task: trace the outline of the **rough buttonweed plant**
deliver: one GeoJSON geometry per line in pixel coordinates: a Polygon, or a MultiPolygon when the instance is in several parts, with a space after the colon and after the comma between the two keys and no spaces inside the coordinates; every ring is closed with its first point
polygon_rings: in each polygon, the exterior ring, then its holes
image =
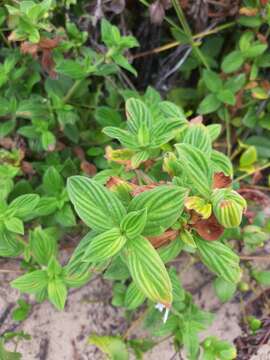
{"type": "MultiPolygon", "coordinates": [[[[71,176],[67,182],[67,193],[78,216],[90,230],[80,242],[67,264],[63,268],[57,260],[56,241],[52,232],[37,227],[31,234],[28,253],[36,260],[37,268],[13,281],[12,286],[24,292],[33,293],[40,300],[48,298],[59,309],[63,309],[69,288],[81,286],[88,282],[93,273],[102,272],[105,278],[116,281],[113,302],[132,311],[146,302],[149,309],[148,317],[154,316],[153,321],[148,320],[156,335],[173,334],[179,346],[184,345],[191,359],[196,359],[199,349],[198,331],[211,322],[211,316],[198,309],[187,292],[182,288],[175,270],[169,263],[183,250],[197,255],[201,260],[219,279],[233,286],[240,280],[241,274],[238,255],[222,239],[223,230],[239,226],[247,203],[232,187],[232,166],[229,159],[224,154],[212,149],[212,143],[219,135],[220,125],[205,126],[199,119],[187,121],[182,110],[172,103],[160,100],[154,110],[148,109],[144,101],[137,98],[129,98],[126,102],[127,128],[105,127],[104,133],[117,139],[123,147],[107,149],[108,162],[119,164],[130,177],[111,176],[107,169],[92,178],[83,176],[71,176]],[[157,328],[158,310],[163,311],[163,324],[157,328]],[[124,294],[120,302],[119,294],[124,294]]],[[[10,214],[4,221],[5,231],[22,233],[22,220],[27,214],[28,204],[32,208],[38,201],[38,195],[26,195],[18,198],[9,205],[2,205],[7,209],[3,214],[10,214]],[[26,203],[17,210],[16,202],[26,203]]],[[[62,196],[63,200],[55,219],[61,220],[61,212],[66,201],[61,192],[63,185],[61,178],[56,170],[48,169],[44,176],[42,188],[47,187],[51,198],[62,196]]],[[[133,343],[125,344],[119,338],[110,338],[124,346],[136,347],[133,343]]],[[[233,358],[231,347],[225,342],[225,349],[229,348],[227,359],[233,358]]],[[[97,344],[103,339],[94,337],[92,341],[97,344]]],[[[72,211],[68,206],[67,210],[73,220],[72,211]]],[[[209,343],[214,344],[217,339],[209,339],[209,343]]],[[[36,212],[42,214],[42,205],[36,212]]],[[[52,214],[57,210],[53,207],[52,214]]]]}
{"type": "MultiPolygon", "coordinates": [[[[248,179],[251,174],[269,167],[269,84],[266,71],[270,66],[268,46],[270,5],[264,1],[244,1],[236,22],[222,25],[193,36],[177,1],[172,1],[173,6],[166,16],[172,28],[165,28],[166,40],[171,34],[175,42],[152,50],[162,58],[177,45],[189,48],[180,65],[172,68],[180,72],[188,87],[168,88],[165,102],[151,86],[141,95],[135,89],[136,66],[131,60],[145,58],[149,52],[130,54],[128,50],[139,46],[128,21],[124,33],[104,18],[96,21],[88,1],[10,1],[0,9],[1,42],[0,57],[0,186],[0,257],[11,258],[20,257],[22,275],[11,282],[11,286],[34,297],[39,302],[49,300],[57,310],[64,310],[70,289],[84,286],[97,274],[112,283],[112,305],[123,308],[125,317],[132,323],[125,333],[118,336],[102,336],[93,333],[89,339],[113,360],[127,360],[131,353],[141,360],[144,353],[159,343],[158,338],[172,337],[176,351],[183,348],[189,360],[230,360],[236,358],[236,350],[232,345],[213,336],[200,340],[199,333],[211,324],[214,315],[200,309],[194,302],[192,296],[181,284],[181,277],[185,276],[182,259],[203,263],[214,275],[213,287],[221,303],[230,300],[238,289],[245,292],[250,284],[239,280],[248,278],[262,286],[270,286],[270,273],[252,267],[250,263],[239,265],[242,248],[249,253],[261,247],[267,239],[268,224],[260,212],[253,220],[249,212],[242,222],[247,205],[241,194],[254,200],[248,189],[239,188],[239,181],[233,181],[233,159],[238,180],[248,179]],[[61,252],[65,238],[82,239],[72,245],[71,258],[63,259],[61,252]],[[143,325],[149,337],[130,337],[134,323],[143,325]],[[217,150],[225,138],[227,155],[217,150]],[[228,46],[222,46],[228,29],[228,46]],[[187,120],[195,112],[197,117],[187,120]],[[74,22],[74,13],[80,20],[74,22]]],[[[0,334],[0,359],[20,359],[20,353],[6,350],[5,342],[26,340],[30,337],[22,332],[0,334]]],[[[24,321],[32,309],[27,297],[19,299],[12,316],[15,321],[24,321]]],[[[103,13],[117,23],[118,14],[111,17],[114,2],[105,1],[103,13]]],[[[246,321],[253,332],[262,325],[258,319],[249,316],[246,321]]],[[[162,1],[153,1],[149,7],[151,13],[156,6],[164,12],[162,1]]],[[[162,71],[152,77],[161,77],[158,88],[166,87],[162,71]]],[[[148,12],[148,1],[141,1],[143,5],[148,12]]]]}

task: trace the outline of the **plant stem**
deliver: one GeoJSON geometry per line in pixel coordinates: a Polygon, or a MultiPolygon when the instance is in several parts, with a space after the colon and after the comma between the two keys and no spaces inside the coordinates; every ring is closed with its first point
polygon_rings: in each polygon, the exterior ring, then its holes
{"type": "Polygon", "coordinates": [[[267,256],[246,256],[242,255],[244,256],[240,256],[238,257],[242,260],[248,261],[252,260],[257,261],[264,261],[268,260],[269,262],[270,258],[270,254],[267,256]]]}
{"type": "Polygon", "coordinates": [[[244,324],[245,323],[248,327],[247,313],[246,315],[245,305],[244,303],[242,294],[240,292],[240,309],[242,313],[243,317],[244,324]]]}
{"type": "Polygon", "coordinates": [[[141,323],[148,311],[148,309],[145,309],[142,313],[136,320],[132,322],[130,326],[123,335],[123,339],[127,339],[128,337],[137,326],[141,323]]]}
{"type": "Polygon", "coordinates": [[[226,134],[227,152],[228,157],[232,156],[231,155],[232,146],[231,141],[231,132],[230,121],[230,117],[227,109],[225,109],[225,118],[226,134]]]}
{"type": "Polygon", "coordinates": [[[73,95],[82,82],[82,79],[78,79],[80,80],[76,80],[68,91],[63,100],[65,104],[66,103],[67,103],[73,95]]]}
{"type": "Polygon", "coordinates": [[[9,42],[6,38],[1,29],[0,31],[0,35],[3,40],[3,41],[9,49],[10,47],[11,49],[11,46],[9,42]]]}
{"type": "MultiPolygon", "coordinates": [[[[159,53],[165,51],[178,46],[182,43],[179,41],[174,41],[153,49],[136,54],[135,54],[130,57],[131,59],[135,59],[146,56],[159,53]]],[[[235,22],[229,22],[229,23],[221,25],[209,30],[206,30],[193,36],[191,35],[193,40],[200,39],[231,27],[235,25],[235,22]]],[[[145,5],[145,6],[149,6],[149,4],[143,0],[139,1],[145,5]]],[[[179,27],[175,24],[170,24],[177,28],[179,27]]],[[[169,22],[167,17],[164,18],[169,22]]]]}
{"type": "Polygon", "coordinates": [[[242,180],[251,175],[259,171],[261,171],[269,167],[270,167],[270,162],[269,162],[264,165],[249,172],[238,177],[233,180],[233,182],[236,182],[242,180]]]}
{"type": "Polygon", "coordinates": [[[0,273],[24,273],[24,271],[17,269],[19,270],[9,269],[0,269],[0,273]]]}
{"type": "Polygon", "coordinates": [[[209,68],[209,67],[208,63],[200,49],[194,44],[193,37],[191,30],[186,19],[183,11],[181,5],[180,5],[178,0],[172,0],[172,3],[179,20],[180,23],[185,33],[189,40],[191,46],[194,52],[197,57],[203,64],[208,70],[209,68]]]}

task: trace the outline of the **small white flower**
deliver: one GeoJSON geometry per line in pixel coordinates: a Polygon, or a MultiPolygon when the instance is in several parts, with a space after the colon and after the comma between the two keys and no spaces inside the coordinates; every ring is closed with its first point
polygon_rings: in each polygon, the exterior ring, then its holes
{"type": "Polygon", "coordinates": [[[167,319],[168,321],[169,311],[171,309],[168,308],[166,308],[163,318],[163,323],[166,323],[167,319]]]}
{"type": "Polygon", "coordinates": [[[168,308],[164,305],[160,303],[159,303],[155,305],[155,307],[158,311],[163,312],[164,308],[165,310],[165,312],[163,316],[163,323],[166,323],[167,320],[169,315],[169,308],[168,308]]]}
{"type": "Polygon", "coordinates": [[[155,307],[158,311],[163,312],[163,311],[165,307],[163,304],[159,303],[155,305],[155,307]]]}

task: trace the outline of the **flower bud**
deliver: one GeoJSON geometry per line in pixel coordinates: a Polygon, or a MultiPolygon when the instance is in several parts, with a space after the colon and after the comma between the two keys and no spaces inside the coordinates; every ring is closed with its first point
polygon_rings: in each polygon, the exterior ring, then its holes
{"type": "Polygon", "coordinates": [[[261,328],[262,324],[261,320],[258,319],[253,316],[249,316],[247,319],[250,330],[255,331],[261,328]]]}
{"type": "Polygon", "coordinates": [[[246,202],[244,198],[236,192],[232,190],[228,189],[216,189],[212,195],[212,199],[213,209],[216,217],[219,223],[226,228],[231,228],[239,226],[242,220],[242,215],[246,208],[246,202]]]}
{"type": "Polygon", "coordinates": [[[174,153],[170,152],[169,152],[165,154],[163,164],[163,171],[167,172],[170,176],[175,176],[181,172],[181,166],[180,166],[176,157],[174,153]]]}

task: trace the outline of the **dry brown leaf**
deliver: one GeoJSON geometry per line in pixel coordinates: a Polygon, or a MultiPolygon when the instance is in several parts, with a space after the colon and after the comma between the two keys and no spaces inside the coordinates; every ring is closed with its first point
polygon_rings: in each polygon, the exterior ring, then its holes
{"type": "Polygon", "coordinates": [[[217,221],[214,215],[211,215],[211,217],[205,220],[201,219],[196,222],[193,226],[193,227],[202,238],[208,241],[212,241],[216,240],[223,234],[224,230],[224,229],[217,221]]]}
{"type": "Polygon", "coordinates": [[[134,196],[134,197],[138,195],[143,192],[151,190],[161,185],[163,183],[153,183],[151,184],[139,186],[135,186],[137,187],[132,191],[132,196],[134,196]]]}
{"type": "Polygon", "coordinates": [[[241,9],[240,7],[239,13],[240,15],[249,16],[253,16],[257,15],[258,11],[258,9],[256,8],[246,7],[242,7],[241,9]]]}
{"type": "Polygon", "coordinates": [[[158,248],[162,246],[167,244],[176,239],[179,233],[177,230],[167,230],[161,235],[153,237],[150,237],[148,238],[151,243],[154,247],[154,248],[158,248]]]}
{"type": "Polygon", "coordinates": [[[87,175],[92,176],[93,176],[97,173],[97,169],[95,165],[85,160],[83,160],[80,165],[81,170],[87,175]]]}
{"type": "Polygon", "coordinates": [[[223,172],[219,172],[214,174],[213,183],[213,189],[217,189],[226,188],[230,186],[232,182],[231,178],[230,176],[226,176],[223,172]]]}

